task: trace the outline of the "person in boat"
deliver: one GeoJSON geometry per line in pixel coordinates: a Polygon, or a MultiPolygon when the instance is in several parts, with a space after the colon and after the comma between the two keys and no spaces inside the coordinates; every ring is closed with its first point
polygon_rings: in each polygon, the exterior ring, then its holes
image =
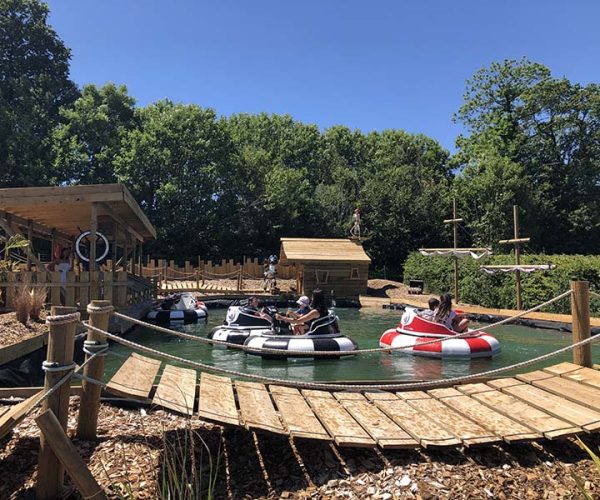
{"type": "Polygon", "coordinates": [[[329,316],[329,312],[325,302],[325,295],[321,289],[314,289],[312,295],[312,300],[310,306],[310,310],[307,314],[294,318],[283,316],[278,314],[274,317],[279,321],[291,323],[293,332],[296,335],[301,335],[308,331],[313,322],[321,318],[329,316]]]}
{"type": "Polygon", "coordinates": [[[260,317],[264,319],[270,320],[269,316],[260,310],[261,306],[257,297],[254,296],[249,297],[247,305],[243,309],[244,312],[260,317]]]}
{"type": "Polygon", "coordinates": [[[440,302],[437,298],[431,297],[428,302],[428,309],[419,310],[418,315],[423,318],[430,321],[434,321],[434,314],[437,307],[439,306],[440,302]]]}
{"type": "Polygon", "coordinates": [[[440,297],[439,305],[434,312],[433,320],[444,325],[449,329],[458,332],[464,332],[468,326],[468,319],[462,314],[458,314],[452,310],[452,296],[449,294],[445,294],[440,297]]]}
{"type": "Polygon", "coordinates": [[[310,312],[310,299],[306,296],[301,296],[296,302],[300,308],[294,311],[289,311],[286,316],[296,319],[310,312]]]}

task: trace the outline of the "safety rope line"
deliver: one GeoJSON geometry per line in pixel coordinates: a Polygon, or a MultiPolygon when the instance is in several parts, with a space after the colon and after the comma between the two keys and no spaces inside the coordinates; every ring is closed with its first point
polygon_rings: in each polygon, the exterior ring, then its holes
{"type": "Polygon", "coordinates": [[[336,384],[318,383],[295,380],[287,380],[247,373],[209,365],[159,351],[142,345],[94,327],[86,323],[87,327],[104,335],[111,340],[136,350],[148,353],[163,359],[174,361],[201,370],[218,373],[230,376],[255,380],[268,384],[273,384],[310,389],[331,390],[385,390],[389,391],[400,390],[419,390],[439,386],[440,384],[453,385],[496,375],[508,371],[532,365],[546,360],[587,344],[600,340],[600,335],[594,336],[537,357],[507,366],[478,373],[463,376],[412,383],[390,384],[336,384]]]}
{"type": "MultiPolygon", "coordinates": [[[[130,322],[164,333],[199,342],[226,347],[256,354],[264,353],[282,355],[293,354],[299,357],[332,356],[346,356],[387,352],[407,350],[412,350],[414,346],[411,345],[407,346],[383,347],[367,349],[359,349],[351,351],[315,351],[295,349],[295,350],[251,347],[230,342],[205,338],[180,332],[131,317],[115,311],[115,316],[130,322]]],[[[568,296],[572,293],[570,290],[554,298],[526,311],[523,311],[511,317],[483,327],[465,332],[438,338],[416,344],[420,347],[445,341],[451,339],[457,339],[469,337],[485,330],[505,324],[525,315],[538,310],[568,296]]]]}
{"type": "Polygon", "coordinates": [[[600,299],[600,293],[595,292],[590,290],[589,293],[591,295],[599,299],[600,299]]]}

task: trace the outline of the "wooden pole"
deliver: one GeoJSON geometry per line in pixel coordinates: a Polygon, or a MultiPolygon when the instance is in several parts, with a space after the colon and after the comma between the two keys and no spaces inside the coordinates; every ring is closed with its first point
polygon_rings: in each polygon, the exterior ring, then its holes
{"type": "MultiPolygon", "coordinates": [[[[519,208],[517,205],[513,205],[514,229],[514,239],[517,240],[515,244],[515,261],[517,266],[521,265],[520,264],[520,245],[518,241],[519,235],[519,208]]],[[[517,309],[520,310],[522,309],[521,287],[521,277],[520,272],[517,268],[515,275],[516,281],[516,301],[517,309]]]]}
{"type": "MultiPolygon", "coordinates": [[[[458,303],[459,301],[459,283],[458,285],[459,278],[458,257],[454,255],[454,290],[455,302],[458,303]]],[[[458,246],[457,218],[456,203],[456,198],[453,198],[453,241],[455,251],[458,246]]]]}
{"type": "Polygon", "coordinates": [[[84,498],[92,498],[96,500],[107,499],[102,489],[98,484],[81,458],[75,447],[68,438],[63,429],[59,421],[51,410],[47,410],[40,415],[35,420],[43,435],[45,440],[66,470],[75,485],[84,498]]]}
{"type": "Polygon", "coordinates": [[[142,255],[143,251],[143,244],[140,240],[139,244],[138,261],[139,272],[139,276],[143,276],[143,259],[142,255]]]}
{"type": "Polygon", "coordinates": [[[96,242],[98,225],[97,224],[97,204],[92,202],[91,207],[90,230],[90,241],[89,264],[89,271],[97,271],[96,258],[96,242]]]}
{"type": "MultiPolygon", "coordinates": [[[[94,440],[97,436],[97,425],[100,400],[101,387],[83,379],[77,430],[77,437],[84,440],[94,440]]],[[[102,300],[93,300],[89,305],[87,309],[89,316],[89,322],[91,326],[107,331],[108,327],[111,310],[111,305],[110,301],[102,300]]],[[[92,379],[102,380],[104,376],[104,356],[97,356],[84,367],[84,375],[92,379]]],[[[87,341],[100,345],[106,344],[107,340],[105,335],[89,329],[87,335],[87,341]]],[[[90,345],[88,350],[93,351],[94,347],[90,345]]],[[[86,360],[91,356],[86,353],[86,360]]]]}
{"type": "MultiPolygon", "coordinates": [[[[69,366],[73,361],[74,341],[77,319],[73,318],[71,322],[67,317],[62,320],[56,316],[68,315],[77,312],[75,307],[52,306],[51,311],[52,320],[47,320],[49,327],[47,354],[47,363],[54,363],[58,366],[69,366]]],[[[54,499],[60,497],[64,478],[64,468],[52,450],[43,433],[40,437],[40,446],[38,460],[38,476],[36,488],[36,499],[54,499]]],[[[42,406],[43,410],[51,410],[55,415],[64,431],[67,429],[70,388],[70,383],[66,382],[45,400],[42,406]]],[[[68,372],[64,371],[46,371],[44,387],[44,393],[54,386],[68,372]]]]}
{"type": "Polygon", "coordinates": [[[31,251],[27,253],[27,271],[31,271],[32,260],[33,246],[33,224],[32,220],[28,220],[28,227],[27,238],[29,242],[30,250],[31,251]]]}
{"type": "MultiPolygon", "coordinates": [[[[572,337],[573,343],[577,343],[590,337],[591,333],[590,326],[589,295],[589,283],[586,281],[571,281],[572,337]]],[[[582,366],[592,368],[592,362],[591,343],[586,344],[586,345],[573,349],[573,363],[582,366]]]]}

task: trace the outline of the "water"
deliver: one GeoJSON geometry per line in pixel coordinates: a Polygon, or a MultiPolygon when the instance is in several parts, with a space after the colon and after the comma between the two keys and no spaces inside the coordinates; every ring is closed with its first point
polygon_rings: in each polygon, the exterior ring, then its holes
{"type": "MultiPolygon", "coordinates": [[[[501,341],[502,353],[492,359],[443,360],[423,358],[397,352],[392,354],[380,353],[347,357],[336,360],[293,359],[289,360],[264,360],[258,356],[247,355],[240,351],[220,348],[139,327],[126,336],[130,340],[175,355],[213,366],[276,378],[315,381],[367,381],[420,380],[446,378],[479,372],[510,365],[553,351],[570,343],[572,334],[555,331],[508,325],[489,330],[501,341]]],[[[378,347],[379,338],[384,331],[397,325],[401,316],[401,311],[368,308],[360,309],[337,309],[342,331],[356,341],[361,349],[378,347]]],[[[211,309],[208,322],[170,327],[187,333],[205,337],[210,329],[223,323],[226,309],[211,309]]],[[[107,356],[107,376],[111,376],[122,363],[122,357],[107,356]]],[[[542,363],[542,366],[572,360],[572,353],[568,352],[542,363]]],[[[120,354],[128,354],[131,350],[115,343],[112,348],[120,354]]],[[[533,366],[516,371],[521,372],[540,368],[540,366],[533,366]]],[[[594,356],[600,355],[600,346],[594,346],[594,356]]]]}

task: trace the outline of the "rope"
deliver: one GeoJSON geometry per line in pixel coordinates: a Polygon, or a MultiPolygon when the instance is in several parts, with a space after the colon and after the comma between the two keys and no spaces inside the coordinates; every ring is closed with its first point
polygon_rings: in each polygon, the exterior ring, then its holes
{"type": "Polygon", "coordinates": [[[107,305],[103,306],[97,306],[93,305],[90,303],[87,307],[87,312],[91,314],[99,314],[109,312],[107,313],[111,313],[115,310],[112,304],[107,305]]]}
{"type": "Polygon", "coordinates": [[[85,340],[83,344],[83,348],[82,349],[85,354],[92,355],[96,355],[96,354],[100,357],[105,357],[109,348],[109,343],[101,343],[98,341],[89,340],[85,340]]]}
{"type": "MultiPolygon", "coordinates": [[[[130,322],[164,333],[199,342],[231,348],[253,353],[290,354],[302,357],[328,356],[332,356],[332,351],[285,350],[281,349],[265,348],[252,348],[231,342],[215,340],[188,334],[162,327],[116,312],[115,316],[130,322]]],[[[449,339],[454,339],[468,337],[485,330],[499,326],[514,320],[522,316],[542,308],[571,294],[570,290],[533,308],[487,326],[461,333],[438,338],[417,344],[420,347],[445,341],[449,339]]],[[[336,356],[345,356],[366,354],[407,350],[411,350],[414,346],[397,346],[393,347],[363,349],[359,349],[351,351],[335,351],[336,356]]]]}
{"type": "Polygon", "coordinates": [[[80,312],[75,312],[73,313],[65,314],[63,315],[47,316],[45,320],[46,324],[51,325],[57,326],[71,323],[76,322],[80,320],[80,312]]]}
{"type": "Polygon", "coordinates": [[[441,384],[448,385],[454,385],[486,377],[490,377],[508,371],[532,365],[546,360],[578,347],[600,340],[600,335],[590,337],[581,341],[540,356],[504,367],[473,374],[445,379],[437,379],[423,382],[394,384],[371,384],[367,385],[318,383],[295,380],[286,380],[241,372],[234,370],[212,366],[156,350],[101,330],[86,324],[88,328],[103,334],[113,341],[137,350],[151,354],[163,359],[177,362],[197,369],[219,373],[230,376],[255,380],[265,383],[310,389],[331,390],[384,390],[388,391],[401,390],[417,390],[435,387],[441,384]]]}
{"type": "Polygon", "coordinates": [[[52,362],[46,360],[42,362],[42,370],[46,372],[60,372],[69,371],[75,369],[77,365],[73,362],[65,365],[61,365],[57,362],[52,362]]]}

